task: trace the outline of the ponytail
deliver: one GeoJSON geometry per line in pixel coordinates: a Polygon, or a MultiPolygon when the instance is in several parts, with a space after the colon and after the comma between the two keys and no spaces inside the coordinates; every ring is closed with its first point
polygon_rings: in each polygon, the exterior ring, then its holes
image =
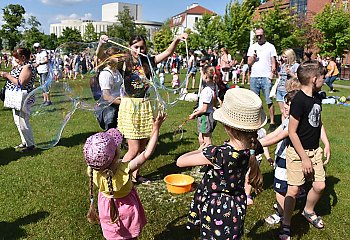
{"type": "Polygon", "coordinates": [[[258,143],[257,137],[257,133],[255,131],[254,133],[250,138],[251,144],[250,148],[250,152],[249,165],[250,169],[248,177],[248,183],[253,186],[258,193],[262,191],[263,183],[263,179],[261,171],[258,162],[256,158],[256,154],[258,143]]]}
{"type": "Polygon", "coordinates": [[[114,193],[113,189],[112,180],[113,175],[113,171],[109,169],[107,169],[103,172],[105,172],[107,176],[107,180],[109,191],[111,196],[110,201],[110,218],[112,223],[116,223],[119,219],[119,215],[118,208],[115,203],[112,197],[114,193]]]}
{"type": "Polygon", "coordinates": [[[90,172],[89,171],[90,183],[90,206],[87,215],[86,214],[87,219],[90,223],[97,224],[99,223],[99,218],[94,204],[93,187],[93,169],[89,168],[90,172]]]}

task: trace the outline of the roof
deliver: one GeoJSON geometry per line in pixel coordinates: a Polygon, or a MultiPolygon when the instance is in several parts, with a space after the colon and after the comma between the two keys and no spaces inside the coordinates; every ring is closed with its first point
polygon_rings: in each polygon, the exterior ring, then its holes
{"type": "Polygon", "coordinates": [[[196,6],[191,8],[190,8],[183,12],[172,17],[171,16],[170,23],[170,27],[178,26],[182,25],[185,20],[187,15],[204,15],[205,13],[213,15],[217,15],[216,13],[203,7],[199,5],[196,6]]]}
{"type": "MultiPolygon", "coordinates": [[[[274,7],[274,2],[276,1],[272,0],[270,0],[260,5],[258,8],[260,12],[274,7]]],[[[280,6],[281,9],[288,8],[289,8],[290,0],[282,0],[280,6]]]]}

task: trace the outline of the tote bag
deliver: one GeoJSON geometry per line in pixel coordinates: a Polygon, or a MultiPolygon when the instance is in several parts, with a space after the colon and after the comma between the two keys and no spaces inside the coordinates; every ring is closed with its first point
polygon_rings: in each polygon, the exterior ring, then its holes
{"type": "Polygon", "coordinates": [[[23,100],[25,99],[28,93],[27,94],[27,90],[22,90],[22,86],[18,82],[18,86],[11,90],[12,89],[6,89],[5,94],[4,107],[11,108],[12,108],[19,111],[20,110],[21,110],[23,100]]]}

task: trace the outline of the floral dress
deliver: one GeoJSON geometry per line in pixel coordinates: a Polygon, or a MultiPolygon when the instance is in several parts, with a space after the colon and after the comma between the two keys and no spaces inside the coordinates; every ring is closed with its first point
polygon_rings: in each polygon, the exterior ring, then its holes
{"type": "Polygon", "coordinates": [[[245,176],[248,170],[248,164],[250,156],[249,149],[239,151],[229,144],[225,144],[221,146],[215,146],[211,145],[203,149],[203,154],[215,166],[209,165],[194,195],[190,208],[187,227],[191,228],[196,225],[200,225],[200,231],[201,239],[240,239],[244,233],[244,222],[246,211],[246,202],[247,198],[244,189],[245,176]]]}

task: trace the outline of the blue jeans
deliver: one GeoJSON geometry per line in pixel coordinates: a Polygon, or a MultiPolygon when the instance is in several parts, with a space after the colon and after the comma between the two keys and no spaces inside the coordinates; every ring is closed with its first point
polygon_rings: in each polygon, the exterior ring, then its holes
{"type": "Polygon", "coordinates": [[[268,105],[272,104],[272,99],[269,97],[272,84],[271,83],[271,79],[270,79],[266,77],[251,77],[250,80],[250,90],[257,94],[259,97],[260,95],[260,90],[262,90],[265,100],[266,104],[268,105]]]}
{"type": "Polygon", "coordinates": [[[329,77],[326,77],[325,83],[329,86],[330,90],[334,91],[333,90],[333,82],[336,80],[337,76],[333,76],[329,77]]]}
{"type": "Polygon", "coordinates": [[[50,85],[46,83],[48,80],[48,72],[44,73],[38,73],[40,78],[39,80],[40,84],[41,87],[42,85],[42,89],[44,93],[49,93],[49,89],[50,90],[48,85],[50,85]]]}

